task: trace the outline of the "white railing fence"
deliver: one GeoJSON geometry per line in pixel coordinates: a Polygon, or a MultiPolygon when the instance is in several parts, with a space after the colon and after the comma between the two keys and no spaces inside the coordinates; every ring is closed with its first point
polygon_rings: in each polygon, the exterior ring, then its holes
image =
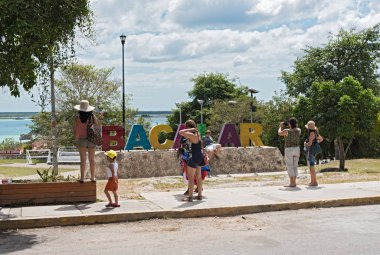
{"type": "Polygon", "coordinates": [[[69,146],[65,147],[60,147],[58,148],[57,157],[58,163],[80,163],[80,157],[79,152],[77,148],[73,146],[69,146]]]}
{"type": "Polygon", "coordinates": [[[46,163],[51,163],[51,153],[50,149],[42,149],[40,150],[26,150],[26,158],[27,164],[34,164],[33,162],[33,158],[34,159],[46,158],[46,163]]]}

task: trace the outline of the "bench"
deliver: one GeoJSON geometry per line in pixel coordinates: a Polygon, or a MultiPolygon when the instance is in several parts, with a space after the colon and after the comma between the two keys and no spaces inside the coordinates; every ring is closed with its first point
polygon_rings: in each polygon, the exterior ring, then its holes
{"type": "Polygon", "coordinates": [[[80,163],[80,157],[79,152],[76,147],[60,147],[59,149],[58,147],[57,159],[58,163],[76,163],[74,164],[80,163]]]}
{"type": "Polygon", "coordinates": [[[26,150],[26,158],[27,164],[36,164],[31,160],[35,159],[46,158],[46,163],[51,163],[51,153],[50,149],[43,149],[39,150],[26,150]]]}

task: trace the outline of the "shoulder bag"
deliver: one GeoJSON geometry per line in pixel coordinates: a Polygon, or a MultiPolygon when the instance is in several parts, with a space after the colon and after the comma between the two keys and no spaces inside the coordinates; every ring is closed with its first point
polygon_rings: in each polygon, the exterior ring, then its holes
{"type": "Polygon", "coordinates": [[[310,148],[310,153],[315,156],[323,152],[322,151],[322,150],[320,145],[317,140],[318,134],[319,133],[315,132],[315,139],[314,139],[312,144],[310,148]]]}
{"type": "Polygon", "coordinates": [[[99,146],[102,144],[102,135],[101,126],[96,124],[94,121],[90,121],[87,125],[87,140],[92,143],[99,146]]]}

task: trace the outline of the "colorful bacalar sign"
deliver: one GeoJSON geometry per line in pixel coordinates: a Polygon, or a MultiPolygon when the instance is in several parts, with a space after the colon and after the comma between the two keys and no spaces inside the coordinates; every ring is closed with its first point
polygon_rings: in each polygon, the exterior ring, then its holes
{"type": "MultiPolygon", "coordinates": [[[[148,138],[142,125],[133,125],[126,141],[123,138],[125,134],[125,130],[120,126],[102,126],[102,136],[103,140],[102,145],[102,150],[106,151],[111,149],[116,150],[132,150],[137,147],[147,149],[145,150],[154,149],[163,150],[172,149],[176,149],[179,147],[180,139],[179,131],[186,128],[184,124],[181,124],[177,130],[174,141],[168,139],[161,143],[160,143],[158,138],[160,132],[170,133],[174,130],[168,125],[160,124],[162,125],[157,125],[152,128],[149,133],[149,137],[148,138]]],[[[240,123],[240,136],[237,131],[234,123],[227,123],[223,125],[218,141],[223,147],[241,147],[248,147],[251,141],[254,146],[263,146],[260,136],[262,132],[262,126],[257,123],[240,123]]],[[[205,126],[203,125],[199,125],[197,130],[205,131],[205,126]]]]}

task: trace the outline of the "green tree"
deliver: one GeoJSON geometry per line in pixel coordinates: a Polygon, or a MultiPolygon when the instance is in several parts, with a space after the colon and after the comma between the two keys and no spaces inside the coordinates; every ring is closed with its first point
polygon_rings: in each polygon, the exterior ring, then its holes
{"type": "Polygon", "coordinates": [[[190,80],[195,84],[193,88],[188,94],[190,98],[195,99],[200,99],[204,100],[204,105],[205,107],[209,106],[213,104],[215,100],[222,100],[226,101],[234,99],[242,96],[247,94],[247,89],[244,87],[238,87],[236,83],[238,80],[235,78],[230,79],[228,74],[216,73],[211,73],[207,74],[202,74],[194,77],[190,80]]]}
{"type": "MultiPolygon", "coordinates": [[[[194,87],[187,93],[192,100],[188,102],[181,102],[182,118],[183,122],[190,118],[194,120],[198,123],[200,123],[201,117],[201,107],[197,100],[204,100],[203,109],[203,119],[206,120],[210,114],[209,108],[218,100],[227,101],[236,99],[247,95],[247,88],[237,85],[238,78],[229,78],[229,74],[217,73],[206,73],[195,76],[190,80],[194,83],[194,87]]],[[[168,115],[168,122],[172,127],[176,127],[179,122],[179,110],[175,109],[172,114],[168,115]]]]}
{"type": "Polygon", "coordinates": [[[337,35],[330,35],[329,39],[327,44],[321,47],[313,47],[309,46],[304,50],[305,55],[297,58],[291,72],[282,71],[281,79],[286,85],[287,93],[292,96],[297,96],[301,94],[308,96],[313,82],[332,81],[336,83],[340,82],[344,77],[353,76],[365,88],[371,88],[378,95],[380,91],[378,77],[378,63],[380,59],[380,24],[378,24],[361,32],[341,30],[337,35]]]}
{"type": "MultiPolygon", "coordinates": [[[[234,123],[238,129],[240,123],[246,123],[250,122],[251,114],[251,107],[250,109],[251,98],[246,96],[238,98],[234,100],[227,101],[221,100],[216,100],[209,110],[209,114],[207,119],[208,127],[211,130],[213,135],[215,135],[219,133],[224,123],[234,123]]],[[[256,106],[258,106],[257,112],[253,113],[253,122],[261,122],[262,116],[262,103],[254,99],[253,101],[256,106]]]]}
{"type": "Polygon", "coordinates": [[[53,58],[56,66],[59,66],[75,55],[74,46],[76,33],[81,32],[86,38],[91,38],[93,34],[92,25],[92,12],[89,5],[89,0],[78,0],[60,1],[52,0],[34,1],[12,0],[1,0],[0,6],[0,87],[8,87],[12,96],[20,97],[20,87],[27,91],[37,84],[39,80],[46,83],[49,79],[49,62],[53,58]]]}
{"type": "MultiPolygon", "coordinates": [[[[90,104],[96,106],[95,111],[100,112],[101,111],[105,113],[103,123],[105,125],[121,125],[122,121],[122,106],[119,89],[121,86],[120,82],[113,79],[112,76],[113,68],[102,68],[98,69],[90,65],[83,66],[74,64],[76,65],[65,66],[61,71],[61,78],[56,81],[56,95],[58,118],[58,127],[59,133],[57,137],[59,145],[74,145],[73,128],[73,122],[77,112],[72,109],[74,105],[78,104],[81,99],[89,100],[90,104]]],[[[50,114],[42,112],[33,118],[33,124],[31,127],[32,133],[36,135],[39,139],[46,139],[50,142],[50,114]]],[[[127,132],[131,124],[135,123],[135,118],[137,114],[137,109],[126,107],[126,121],[128,124],[127,132]]],[[[126,98],[127,106],[130,98],[126,98]]],[[[144,120],[139,120],[142,124],[144,120]]]]}
{"type": "Polygon", "coordinates": [[[23,147],[23,145],[22,143],[17,141],[13,138],[5,138],[0,144],[0,149],[3,150],[14,150],[19,149],[23,147]]]}
{"type": "Polygon", "coordinates": [[[339,169],[344,171],[345,165],[345,148],[344,144],[350,144],[355,137],[359,135],[369,135],[374,129],[380,109],[380,99],[374,95],[371,89],[365,89],[360,83],[350,76],[345,78],[340,82],[336,83],[332,81],[320,82],[316,82],[312,85],[309,93],[309,97],[302,97],[297,104],[295,111],[297,113],[302,113],[304,123],[309,119],[315,120],[320,131],[320,133],[330,140],[337,139],[339,150],[340,159],[339,169]]]}

